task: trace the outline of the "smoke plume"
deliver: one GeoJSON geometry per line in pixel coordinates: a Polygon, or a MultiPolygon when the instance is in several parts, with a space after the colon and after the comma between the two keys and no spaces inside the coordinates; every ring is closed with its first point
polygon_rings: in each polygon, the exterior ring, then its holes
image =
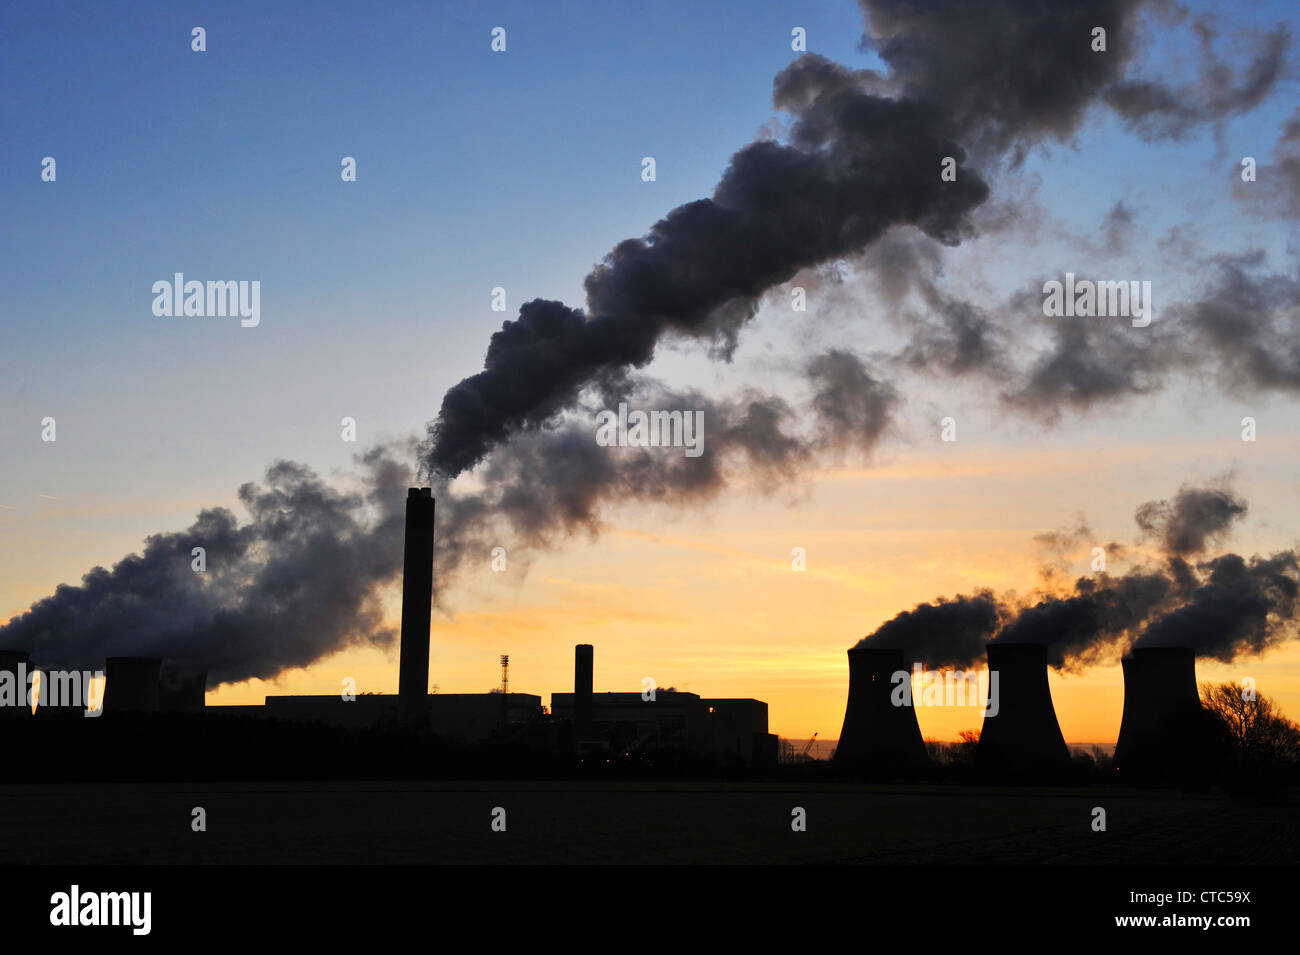
{"type": "Polygon", "coordinates": [[[920,604],[911,610],[902,611],[855,646],[903,650],[905,660],[922,662],[931,667],[964,667],[982,658],[985,646],[1007,610],[991,591],[985,590],[970,596],[960,595],[920,604]]]}
{"type": "MultiPolygon", "coordinates": [[[[787,144],[760,139],[735,153],[712,197],[678,206],[640,238],[621,241],[585,279],[588,313],[549,301],[533,300],[491,337],[483,370],[450,388],[429,431],[424,468],[451,479],[476,465],[513,433],[537,429],[576,403],[584,387],[610,392],[630,370],[649,363],[661,338],[670,333],[711,337],[729,356],[741,326],[755,313],[759,295],[805,268],[864,250],[893,225],[912,225],[945,245],[971,233],[969,214],[990,192],[979,173],[966,165],[965,141],[985,154],[1073,132],[1088,105],[1122,76],[1138,1],[1105,0],[1076,4],[1004,0],[982,3],[950,0],[920,8],[890,0],[868,0],[862,4],[874,45],[891,72],[855,71],[807,53],[780,73],[774,81],[774,106],[792,117],[787,144]],[[1094,55],[1086,40],[1098,25],[1114,38],[1106,56],[1094,55]],[[938,172],[945,157],[957,163],[956,181],[944,181],[938,172]]],[[[969,335],[969,325],[957,317],[957,331],[969,335]]]]}
{"type": "Polygon", "coordinates": [[[1140,506],[1135,515],[1136,524],[1146,533],[1156,536],[1167,554],[1182,556],[1204,552],[1209,543],[1222,538],[1234,522],[1244,518],[1249,506],[1226,487],[1186,487],[1182,487],[1172,503],[1165,500],[1147,502],[1140,506]]]}
{"type": "Polygon", "coordinates": [[[264,486],[249,482],[239,489],[239,499],[249,516],[242,522],[227,508],[204,509],[187,530],[149,536],[141,553],[125,557],[110,570],[96,566],[76,585],[63,585],[0,629],[0,646],[30,651],[42,665],[73,669],[100,667],[107,656],[156,656],[209,669],[209,684],[273,677],[286,668],[305,666],[336,651],[358,644],[388,646],[395,634],[384,625],[376,590],[401,572],[404,490],[410,479],[410,468],[379,452],[372,452],[364,461],[364,490],[355,493],[333,489],[303,465],[280,461],[267,469],[264,486]],[[205,569],[196,569],[195,547],[203,547],[205,569]]]}
{"type": "Polygon", "coordinates": [[[932,666],[967,667],[982,660],[987,641],[1045,645],[1050,665],[1065,670],[1081,669],[1110,658],[1130,646],[1189,646],[1199,655],[1229,661],[1241,654],[1258,653],[1297,634],[1297,612],[1300,608],[1300,564],[1295,550],[1248,558],[1229,552],[1193,566],[1184,557],[1202,552],[1247,512],[1247,504],[1224,483],[1214,486],[1181,488],[1173,501],[1148,501],[1137,508],[1134,519],[1143,533],[1156,536],[1165,556],[1161,566],[1135,568],[1118,577],[1103,573],[1077,579],[1070,590],[1027,602],[1010,595],[995,597],[991,591],[918,605],[886,622],[857,645],[903,649],[906,658],[932,666]]]}

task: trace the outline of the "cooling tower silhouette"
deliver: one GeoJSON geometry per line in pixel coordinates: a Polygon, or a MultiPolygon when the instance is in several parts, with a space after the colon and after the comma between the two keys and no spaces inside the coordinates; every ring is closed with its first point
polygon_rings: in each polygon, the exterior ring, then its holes
{"type": "Polygon", "coordinates": [[[165,667],[160,671],[159,686],[159,709],[163,712],[201,712],[205,707],[205,697],[207,673],[206,669],[189,670],[173,667],[165,667]]]}
{"type": "Polygon", "coordinates": [[[1125,690],[1121,725],[1114,757],[1114,769],[1123,777],[1134,778],[1190,774],[1194,767],[1205,764],[1219,738],[1219,729],[1201,706],[1196,682],[1194,650],[1188,648],[1136,648],[1121,660],[1125,690]]]}
{"type": "Polygon", "coordinates": [[[891,698],[898,683],[893,676],[901,671],[910,682],[911,676],[905,665],[902,650],[861,647],[848,649],[850,677],[848,701],[843,725],[834,758],[834,766],[856,775],[885,775],[919,769],[929,763],[914,707],[905,705],[896,706],[891,698]]]}
{"type": "Polygon", "coordinates": [[[159,708],[159,679],[161,660],[157,658],[127,657],[109,657],[105,663],[105,682],[103,700],[103,714],[107,715],[128,712],[157,712],[159,708]]]}
{"type": "Polygon", "coordinates": [[[7,677],[1,677],[12,689],[12,699],[7,696],[0,697],[0,718],[31,716],[32,712],[27,700],[28,689],[27,676],[31,671],[29,667],[29,657],[28,652],[4,650],[0,652],[0,673],[7,674],[7,677]]]}
{"type": "Polygon", "coordinates": [[[996,716],[985,715],[976,755],[976,764],[981,774],[1014,781],[1054,781],[1067,774],[1070,764],[1069,752],[1055,714],[1048,684],[1046,646],[1039,644],[999,643],[995,641],[987,645],[991,697],[993,693],[993,673],[997,674],[996,716]]]}

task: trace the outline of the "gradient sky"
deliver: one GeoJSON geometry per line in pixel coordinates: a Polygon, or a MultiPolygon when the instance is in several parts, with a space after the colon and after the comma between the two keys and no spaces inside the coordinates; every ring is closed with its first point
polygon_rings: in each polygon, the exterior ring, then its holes
{"type": "MultiPolygon", "coordinates": [[[[236,506],[235,489],[279,457],[303,461],[324,474],[346,474],[357,446],[339,441],[339,418],[356,417],[362,444],[421,433],[449,386],[480,368],[488,337],[523,301],[540,296],[582,304],[582,278],[619,239],[638,235],[673,206],[710,194],[730,155],[772,121],[771,78],[791,61],[790,28],[805,26],[810,50],[855,67],[881,67],[859,44],[862,18],[849,0],[807,3],[315,4],[269,10],[259,3],[7,5],[0,13],[0,203],[7,223],[0,250],[0,622],[98,564],[110,566],[153,532],[186,527],[201,506],[236,506]],[[151,284],[179,270],[192,279],[260,279],[262,323],[153,317],[151,284]],[[507,289],[508,315],[489,310],[492,287],[507,289]],[[40,182],[41,157],[57,158],[58,182],[40,182]],[[341,157],[357,158],[358,182],[340,182],[341,157]],[[492,27],[508,29],[508,52],[489,51],[492,27]],[[207,53],[190,52],[191,27],[207,28],[207,53]],[[42,417],[58,419],[58,442],[40,441],[42,417]],[[657,182],[640,181],[642,156],[657,159],[657,182]]],[[[704,695],[766,699],[773,731],[792,737],[837,736],[847,690],[846,647],[915,602],[983,586],[1027,592],[1039,582],[1037,534],[1086,518],[1101,541],[1134,539],[1133,508],[1228,471],[1252,510],[1231,543],[1248,554],[1295,544],[1297,400],[1226,395],[1212,382],[1190,381],[1145,399],[1047,427],[1007,417],[979,387],[920,382],[909,389],[896,428],[871,462],[834,462],[773,497],[742,488],[708,508],[613,507],[605,535],[535,557],[525,573],[468,575],[434,625],[430,679],[444,692],[484,691],[498,682],[497,654],[511,653],[513,689],[544,695],[572,688],[572,645],[596,644],[596,690],[638,690],[644,677],[704,695]],[[957,416],[959,441],[939,443],[937,420],[957,416]],[[1258,418],[1259,442],[1240,442],[1240,419],[1258,418]],[[790,571],[794,546],[807,548],[808,572],[790,571]]],[[[1159,240],[1184,227],[1210,252],[1265,248],[1275,268],[1295,274],[1296,224],[1251,214],[1232,188],[1241,155],[1266,160],[1297,98],[1295,68],[1258,108],[1176,142],[1145,143],[1099,109],[1071,143],[1033,151],[1012,182],[1043,210],[1035,242],[1023,233],[971,241],[952,254],[947,280],[1008,295],[1066,271],[1154,279],[1160,304],[1194,291],[1197,280],[1159,240]],[[1136,213],[1133,239],[1120,257],[1083,245],[1118,200],[1136,213]]],[[[778,295],[745,336],[734,363],[714,364],[693,344],[663,349],[652,370],[666,380],[728,393],[778,374],[796,336],[778,295]]],[[[396,690],[396,650],[343,653],[302,671],[209,692],[210,703],[257,702],[267,693],[334,692],[348,675],[365,691],[396,690]]],[[[1119,664],[1051,680],[1066,739],[1114,741],[1123,697],[1119,664]]],[[[870,352],[887,341],[866,287],[860,300],[812,296],[809,311],[825,315],[812,337],[870,352]]],[[[1295,718],[1300,716],[1300,647],[1197,670],[1201,680],[1252,677],[1295,718]]],[[[1146,74],[1179,77],[1195,66],[1195,38],[1184,23],[1157,30],[1135,64],[1146,74]]],[[[1235,66],[1246,29],[1300,21],[1292,3],[1248,4],[1223,22],[1224,57],[1235,66]]],[[[920,712],[924,734],[949,738],[980,720],[972,710],[920,712]]],[[[1070,574],[1087,573],[1087,547],[1071,555],[1070,574]]]]}

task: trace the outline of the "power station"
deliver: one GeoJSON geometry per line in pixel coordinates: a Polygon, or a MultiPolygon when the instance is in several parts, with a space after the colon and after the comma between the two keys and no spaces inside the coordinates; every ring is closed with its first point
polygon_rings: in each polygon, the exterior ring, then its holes
{"type": "MultiPolygon", "coordinates": [[[[778,739],[768,732],[767,704],[759,700],[706,698],[672,689],[596,693],[593,644],[574,647],[572,692],[552,692],[549,714],[539,695],[510,692],[509,655],[500,654],[501,685],[487,694],[429,693],[431,616],[433,596],[435,501],[430,487],[412,487],[406,499],[398,694],[268,696],[262,706],[205,706],[208,672],[200,664],[138,656],[113,656],[104,661],[103,714],[113,720],[125,714],[191,714],[205,712],[325,724],[354,729],[390,725],[472,744],[544,737],[551,751],[593,762],[674,750],[748,768],[775,765],[778,739]]],[[[1122,777],[1137,779],[1171,766],[1191,764],[1223,740],[1223,730],[1202,709],[1197,690],[1193,649],[1138,647],[1123,658],[1124,709],[1113,765],[1122,777]]],[[[1048,682],[1046,645],[992,640],[986,647],[988,670],[997,676],[996,699],[986,712],[975,756],[976,770],[987,778],[1010,781],[1052,781],[1066,778],[1071,759],[1055,713],[1048,682]]],[[[911,696],[910,674],[902,649],[858,645],[848,650],[849,694],[833,765],[847,775],[878,777],[916,775],[931,765],[911,696]]],[[[33,717],[28,690],[39,680],[36,718],[76,712],[50,699],[50,676],[21,649],[0,650],[0,685],[9,685],[0,717],[33,717]]]]}

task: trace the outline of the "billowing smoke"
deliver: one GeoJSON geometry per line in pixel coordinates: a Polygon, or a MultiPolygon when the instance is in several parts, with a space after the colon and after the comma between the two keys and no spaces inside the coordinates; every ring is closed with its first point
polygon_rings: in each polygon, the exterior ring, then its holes
{"type": "MultiPolygon", "coordinates": [[[[987,154],[1049,136],[1063,139],[1076,128],[1090,102],[1120,78],[1129,53],[1137,0],[1097,0],[1065,6],[1041,0],[946,1],[921,8],[891,0],[866,0],[863,5],[873,43],[892,72],[854,71],[813,54],[803,55],[775,78],[773,104],[792,117],[786,144],[760,139],[736,152],[712,196],[675,208],[643,237],[620,242],[585,280],[588,313],[550,301],[530,301],[491,338],[483,370],[450,388],[429,431],[424,467],[432,474],[456,478],[517,432],[536,430],[576,403],[588,386],[610,395],[629,370],[647,365],[664,335],[709,336],[729,356],[741,327],[756,311],[759,295],[805,268],[862,251],[893,225],[912,225],[942,243],[953,244],[972,231],[968,214],[989,195],[985,180],[966,164],[966,141],[987,154]],[[1098,25],[1113,38],[1105,56],[1092,53],[1087,40],[1098,25]],[[956,181],[945,181],[938,172],[946,157],[956,162],[956,181]]],[[[979,347],[969,323],[953,316],[966,348],[979,347]]]]}
{"type": "Polygon", "coordinates": [[[1240,654],[1258,654],[1274,645],[1297,635],[1297,599],[1300,594],[1300,560],[1295,551],[1287,550],[1265,557],[1257,556],[1247,559],[1235,554],[1226,554],[1208,562],[1201,568],[1207,574],[1186,603],[1155,621],[1137,638],[1136,647],[1192,647],[1199,655],[1229,662],[1240,654]]]}
{"type": "Polygon", "coordinates": [[[1146,533],[1157,537],[1166,553],[1181,556],[1202,553],[1209,543],[1221,539],[1228,531],[1233,523],[1245,517],[1249,506],[1226,487],[1190,487],[1184,486],[1172,502],[1164,500],[1147,502],[1140,506],[1135,515],[1136,524],[1146,533]]]}
{"type": "Polygon", "coordinates": [[[903,650],[904,660],[920,662],[932,667],[966,667],[982,658],[985,646],[1006,614],[1006,608],[989,590],[983,590],[970,596],[960,595],[920,604],[911,610],[903,611],[860,641],[856,646],[903,650]]]}
{"type": "Polygon", "coordinates": [[[158,656],[208,669],[210,684],[273,677],[286,668],[305,666],[331,653],[359,644],[388,646],[395,634],[385,627],[377,596],[379,587],[401,572],[404,492],[411,468],[378,451],[364,458],[363,490],[348,493],[330,487],[304,466],[281,461],[267,469],[264,486],[248,482],[239,489],[239,500],[249,515],[242,522],[226,508],[204,509],[187,530],[149,536],[141,553],[125,557],[110,570],[96,566],[76,585],[63,585],[0,629],[0,647],[29,650],[42,666],[97,669],[109,655],[158,656]]]}
{"type": "Polygon", "coordinates": [[[805,407],[795,408],[783,399],[753,391],[726,401],[691,391],[673,391],[645,377],[628,377],[624,394],[630,408],[681,409],[702,414],[703,454],[688,458],[682,449],[658,447],[600,447],[595,440],[595,407],[585,405],[544,429],[515,435],[507,446],[487,456],[476,475],[478,490],[453,489],[444,477],[434,482],[438,506],[436,581],[440,597],[465,559],[485,554],[494,544],[511,541],[511,551],[545,549],[577,533],[598,534],[603,509],[611,503],[661,502],[677,509],[705,503],[739,480],[763,492],[776,492],[824,456],[849,453],[869,454],[888,427],[897,396],[853,354],[837,349],[812,357],[803,368],[810,393],[805,407]]]}
{"type": "Polygon", "coordinates": [[[1105,658],[1121,638],[1132,633],[1167,603],[1174,589],[1168,577],[1158,572],[1133,571],[1117,578],[1104,574],[1076,579],[1072,595],[1046,598],[1022,609],[993,639],[1008,643],[1032,643],[1046,646],[1049,665],[1062,669],[1081,669],[1105,658]]]}
{"type": "Polygon", "coordinates": [[[1114,657],[1129,646],[1188,646],[1200,655],[1228,661],[1243,653],[1258,653],[1297,634],[1297,613],[1300,609],[1300,563],[1292,550],[1247,559],[1229,552],[1193,566],[1184,557],[1204,551],[1209,541],[1218,539],[1247,512],[1247,503],[1222,482],[1216,486],[1183,487],[1173,501],[1149,501],[1137,508],[1135,519],[1143,533],[1154,533],[1166,557],[1160,567],[1137,567],[1118,577],[1103,573],[1077,579],[1069,591],[1025,602],[1011,595],[996,598],[991,591],[918,605],[886,622],[857,645],[904,649],[905,658],[932,666],[967,667],[983,659],[986,642],[1033,643],[1046,646],[1050,665],[1067,670],[1081,669],[1114,657]]]}
{"type": "Polygon", "coordinates": [[[536,429],[574,405],[585,387],[614,392],[629,370],[649,363],[661,338],[671,332],[720,338],[729,353],[740,325],[754,314],[760,294],[806,267],[859,250],[894,224],[911,222],[942,242],[956,242],[966,229],[965,214],[987,196],[987,187],[974,171],[960,168],[957,182],[943,182],[938,173],[943,157],[964,158],[963,149],[935,132],[935,117],[915,105],[863,93],[860,76],[812,55],[798,60],[777,78],[776,102],[797,114],[790,145],[759,141],[736,153],[713,197],[674,209],[643,238],[622,241],[585,280],[591,316],[556,302],[530,301],[492,337],[482,371],[454,386],[445,396],[438,419],[429,427],[428,471],[455,478],[515,432],[536,429]]]}
{"type": "Polygon", "coordinates": [[[1294,276],[1258,271],[1259,256],[1217,256],[1205,263],[1213,279],[1203,296],[1178,308],[1175,314],[1180,323],[1185,321],[1198,340],[1198,350],[1217,361],[1220,384],[1231,392],[1244,394],[1259,391],[1300,392],[1300,284],[1294,276]]]}

